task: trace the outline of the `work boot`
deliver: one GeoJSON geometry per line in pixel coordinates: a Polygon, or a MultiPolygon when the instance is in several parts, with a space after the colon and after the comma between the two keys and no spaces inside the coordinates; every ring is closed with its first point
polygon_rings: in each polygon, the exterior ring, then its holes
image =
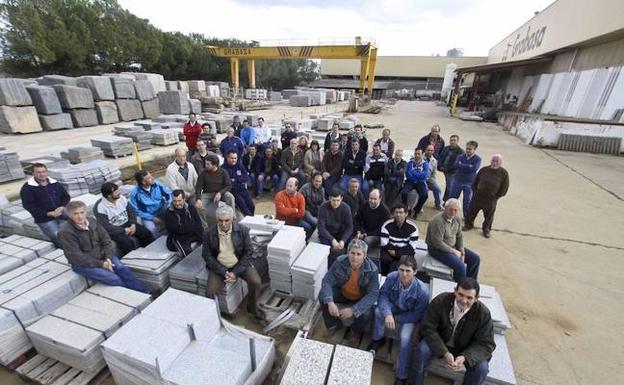
{"type": "Polygon", "coordinates": [[[369,351],[374,351],[375,355],[381,347],[385,345],[386,341],[386,338],[384,337],[381,339],[376,341],[372,341],[367,347],[366,350],[369,351]]]}
{"type": "Polygon", "coordinates": [[[489,231],[483,231],[483,235],[484,237],[489,239],[491,236],[489,231]]]}
{"type": "Polygon", "coordinates": [[[464,224],[463,228],[462,226],[462,231],[468,231],[472,229],[473,227],[473,226],[468,224],[464,224]]]}
{"type": "Polygon", "coordinates": [[[344,341],[347,346],[356,348],[359,346],[360,340],[360,333],[355,332],[350,328],[352,327],[348,327],[345,333],[344,337],[344,341]]]}

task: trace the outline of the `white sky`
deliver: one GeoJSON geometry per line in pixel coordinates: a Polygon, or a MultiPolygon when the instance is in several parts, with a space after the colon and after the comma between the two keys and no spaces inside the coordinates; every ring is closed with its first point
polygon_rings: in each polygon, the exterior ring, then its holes
{"type": "Polygon", "coordinates": [[[310,45],[316,40],[351,39],[356,36],[375,39],[379,48],[379,55],[420,55],[445,54],[448,49],[455,47],[464,48],[464,56],[487,56],[489,48],[496,44],[531,18],[535,11],[541,11],[554,0],[346,0],[174,0],[118,0],[121,6],[139,17],[147,19],[158,28],[167,31],[179,31],[183,33],[201,33],[209,37],[232,38],[243,40],[306,39],[310,45]]]}

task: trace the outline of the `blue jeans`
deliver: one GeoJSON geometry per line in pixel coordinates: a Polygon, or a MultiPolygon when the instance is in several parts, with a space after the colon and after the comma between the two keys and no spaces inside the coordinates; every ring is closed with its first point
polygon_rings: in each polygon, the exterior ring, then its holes
{"type": "Polygon", "coordinates": [[[305,215],[303,219],[298,220],[298,221],[293,223],[289,223],[289,225],[295,226],[303,228],[306,234],[306,241],[310,238],[314,231],[316,226],[316,222],[312,223],[307,216],[308,212],[306,212],[306,217],[305,215]]]}
{"type": "Polygon", "coordinates": [[[152,220],[147,220],[143,219],[142,222],[143,222],[143,226],[151,233],[154,239],[158,239],[160,237],[160,233],[155,222],[152,220]]]}
{"type": "Polygon", "coordinates": [[[61,247],[58,241],[58,234],[60,223],[58,219],[54,219],[48,222],[36,223],[41,230],[53,243],[57,248],[61,248],[61,247]]]}
{"type": "Polygon", "coordinates": [[[149,294],[151,293],[151,289],[147,287],[136,278],[130,269],[123,264],[117,257],[113,256],[111,260],[114,266],[112,272],[109,270],[102,267],[100,268],[94,268],[75,266],[72,267],[73,271],[83,276],[88,279],[110,286],[119,286],[149,294]]]}
{"type": "MultiPolygon", "coordinates": [[[[400,341],[395,376],[398,379],[402,379],[404,380],[408,378],[408,369],[410,361],[410,356],[412,349],[412,334],[415,327],[415,323],[400,323],[399,321],[400,317],[395,316],[395,327],[400,330],[400,341]]],[[[373,333],[372,337],[373,341],[378,341],[384,337],[385,327],[385,318],[377,306],[375,310],[373,333]]],[[[391,310],[393,314],[398,314],[401,310],[393,306],[391,310]]]]}
{"type": "Polygon", "coordinates": [[[407,204],[408,199],[408,195],[411,191],[415,189],[418,194],[418,200],[414,208],[415,215],[419,214],[428,198],[428,191],[426,182],[416,183],[406,181],[403,188],[401,192],[401,199],[404,204],[407,204]]]}
{"type": "Polygon", "coordinates": [[[343,175],[340,181],[340,188],[347,192],[349,180],[353,178],[354,178],[358,180],[360,184],[360,189],[365,196],[368,196],[369,190],[369,188],[368,181],[365,180],[362,175],[343,175]]]}
{"type": "Polygon", "coordinates": [[[467,276],[476,279],[478,278],[480,263],[480,256],[467,248],[464,248],[465,252],[464,262],[461,261],[456,255],[442,251],[429,247],[428,250],[429,254],[434,258],[452,269],[453,269],[453,278],[457,283],[467,276]]]}
{"type": "Polygon", "coordinates": [[[255,205],[251,196],[250,197],[249,191],[245,189],[241,191],[231,191],[234,196],[236,205],[242,213],[243,215],[248,216],[253,216],[255,212],[255,205]]]}
{"type": "Polygon", "coordinates": [[[256,176],[255,183],[255,187],[256,197],[260,197],[263,192],[265,183],[272,180],[272,186],[273,190],[277,190],[280,179],[280,175],[279,172],[271,173],[266,174],[262,173],[257,176],[263,175],[264,181],[260,181],[256,176]]]}
{"type": "Polygon", "coordinates": [[[427,180],[427,185],[430,191],[432,191],[436,208],[442,207],[441,206],[441,189],[436,180],[427,180]]]}
{"type": "MultiPolygon", "coordinates": [[[[424,385],[424,375],[427,368],[431,362],[433,354],[425,339],[422,339],[419,344],[415,347],[413,354],[411,380],[412,385],[424,385]]],[[[483,384],[489,371],[489,365],[488,361],[482,361],[473,366],[465,365],[466,371],[464,377],[463,385],[479,385],[483,384]]],[[[449,349],[455,358],[459,352],[453,351],[455,349],[449,349]]]]}
{"type": "Polygon", "coordinates": [[[340,177],[336,176],[330,176],[325,180],[323,181],[323,185],[325,192],[326,200],[329,196],[329,195],[334,187],[334,185],[340,181],[340,177]]]}
{"type": "Polygon", "coordinates": [[[472,182],[463,182],[459,181],[455,178],[453,178],[450,193],[450,198],[458,199],[461,193],[463,193],[462,210],[465,216],[470,212],[469,208],[473,193],[472,188],[472,182]]]}

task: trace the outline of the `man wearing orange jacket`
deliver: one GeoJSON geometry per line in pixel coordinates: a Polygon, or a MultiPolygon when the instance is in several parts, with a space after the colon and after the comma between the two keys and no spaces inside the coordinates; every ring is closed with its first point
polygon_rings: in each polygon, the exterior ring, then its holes
{"type": "Polygon", "coordinates": [[[275,196],[276,217],[280,220],[284,220],[288,225],[296,226],[304,228],[306,235],[306,242],[315,230],[315,225],[305,220],[305,197],[301,193],[297,191],[298,186],[298,182],[297,178],[292,177],[287,180],[285,189],[277,193],[275,196]]]}

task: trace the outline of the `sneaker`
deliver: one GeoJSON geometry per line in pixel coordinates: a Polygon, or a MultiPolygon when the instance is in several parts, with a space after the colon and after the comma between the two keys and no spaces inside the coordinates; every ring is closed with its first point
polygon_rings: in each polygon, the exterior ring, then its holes
{"type": "Polygon", "coordinates": [[[468,231],[472,229],[473,227],[474,226],[465,224],[462,229],[462,231],[468,231]]]}
{"type": "Polygon", "coordinates": [[[374,351],[375,353],[376,354],[381,347],[385,345],[386,341],[386,339],[385,337],[381,339],[376,341],[372,341],[367,347],[366,350],[369,351],[374,351]]]}
{"type": "Polygon", "coordinates": [[[483,235],[484,237],[489,239],[491,236],[489,231],[483,231],[483,235]]]}
{"type": "Polygon", "coordinates": [[[439,211],[444,211],[444,207],[441,205],[437,206],[434,208],[439,211]]]}

